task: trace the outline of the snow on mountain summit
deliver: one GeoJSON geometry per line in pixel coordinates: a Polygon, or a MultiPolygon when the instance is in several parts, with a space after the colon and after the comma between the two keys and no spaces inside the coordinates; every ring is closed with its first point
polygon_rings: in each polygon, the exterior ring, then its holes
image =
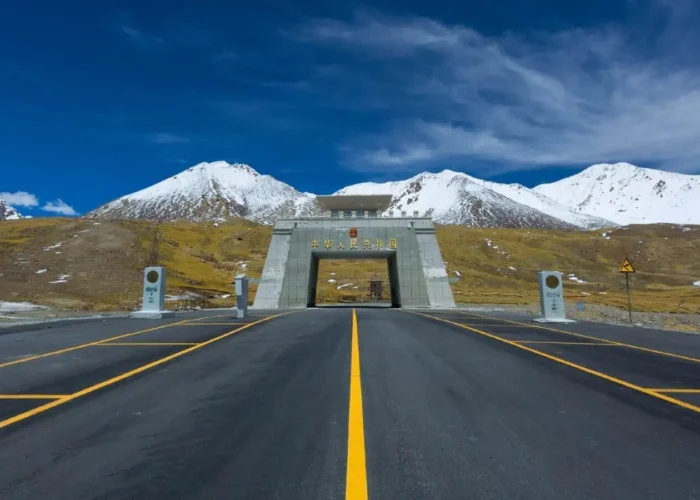
{"type": "Polygon", "coordinates": [[[556,182],[535,187],[533,191],[548,197],[579,212],[611,220],[619,224],[680,223],[700,224],[700,176],[695,176],[639,167],[626,163],[593,165],[579,173],[556,182]]]}
{"type": "Polygon", "coordinates": [[[218,162],[200,163],[176,175],[147,188],[111,202],[91,212],[88,216],[118,218],[139,218],[169,220],[186,219],[195,221],[214,220],[233,216],[246,218],[264,223],[271,223],[275,218],[299,216],[314,213],[317,209],[314,196],[302,193],[268,175],[262,175],[246,164],[218,162]]]}
{"type": "MultiPolygon", "coordinates": [[[[578,224],[573,221],[577,216],[571,215],[572,222],[564,220],[514,199],[508,194],[498,192],[497,186],[504,186],[480,180],[465,174],[448,170],[437,173],[423,173],[404,181],[380,183],[362,183],[344,188],[334,194],[389,194],[393,196],[391,207],[395,212],[406,211],[409,215],[416,211],[421,215],[430,215],[437,223],[467,225],[481,227],[526,227],[571,228],[578,224]]],[[[560,212],[568,212],[564,207],[560,207],[560,212]]],[[[557,204],[550,200],[551,206],[557,204]]]]}
{"type": "Polygon", "coordinates": [[[0,199],[0,220],[15,220],[24,218],[16,209],[11,206],[4,200],[0,199]]]}
{"type": "MultiPolygon", "coordinates": [[[[531,189],[519,184],[504,184],[481,180],[460,172],[446,170],[436,173],[424,172],[406,180],[381,183],[366,182],[346,187],[334,193],[340,195],[363,194],[392,194],[391,208],[397,217],[403,210],[412,216],[415,210],[422,216],[431,216],[437,223],[467,225],[479,227],[578,228],[591,229],[631,223],[700,223],[700,176],[691,176],[637,167],[626,163],[594,165],[575,175],[551,184],[544,184],[531,189]]],[[[218,162],[200,163],[154,185],[106,204],[87,215],[94,217],[205,221],[214,221],[231,217],[242,217],[265,224],[272,224],[277,218],[313,216],[323,213],[314,194],[299,192],[291,186],[268,175],[263,175],[246,164],[218,162]]]]}

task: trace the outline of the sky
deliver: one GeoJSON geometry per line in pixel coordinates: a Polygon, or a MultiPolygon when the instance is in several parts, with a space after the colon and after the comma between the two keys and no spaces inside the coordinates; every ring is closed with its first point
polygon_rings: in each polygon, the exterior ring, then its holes
{"type": "Polygon", "coordinates": [[[531,186],[569,176],[594,163],[626,161],[640,166],[700,174],[700,31],[700,9],[693,0],[595,0],[563,2],[553,0],[431,1],[405,0],[354,2],[257,0],[252,2],[170,0],[166,1],[81,1],[27,0],[4,4],[0,18],[0,195],[26,215],[79,215],[120,196],[139,190],[203,161],[242,162],[306,192],[329,193],[356,182],[403,179],[424,171],[454,170],[500,182],[517,182],[531,186]]]}

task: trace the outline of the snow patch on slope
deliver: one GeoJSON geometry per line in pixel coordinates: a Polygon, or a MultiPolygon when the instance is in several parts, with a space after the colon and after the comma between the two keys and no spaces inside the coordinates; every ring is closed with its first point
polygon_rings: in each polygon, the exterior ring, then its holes
{"type": "Polygon", "coordinates": [[[580,213],[584,213],[610,220],[620,225],[658,223],[700,224],[700,177],[638,167],[627,163],[593,165],[577,174],[553,183],[539,185],[532,190],[546,196],[580,213]]]}

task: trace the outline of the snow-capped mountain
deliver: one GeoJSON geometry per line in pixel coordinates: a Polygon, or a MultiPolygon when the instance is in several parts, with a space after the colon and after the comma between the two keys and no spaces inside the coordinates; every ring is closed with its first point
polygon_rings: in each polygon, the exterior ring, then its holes
{"type": "Polygon", "coordinates": [[[321,213],[314,195],[300,192],[268,175],[261,175],[246,164],[231,164],[219,161],[210,163],[201,163],[150,187],[118,199],[96,209],[87,215],[93,217],[118,218],[137,218],[167,220],[187,219],[194,221],[217,220],[233,216],[242,217],[259,222],[269,224],[279,217],[295,217],[308,216],[321,213]]]}
{"type": "MultiPolygon", "coordinates": [[[[362,183],[347,187],[335,193],[339,195],[362,194],[393,194],[391,209],[397,212],[406,211],[409,215],[416,211],[421,215],[430,215],[437,223],[489,227],[568,228],[595,225],[596,220],[575,214],[551,200],[536,195],[523,186],[501,185],[480,180],[462,173],[445,170],[439,173],[423,173],[404,181],[381,183],[362,183]],[[553,208],[552,213],[540,209],[553,208]],[[516,196],[521,199],[512,199],[516,196]]],[[[606,221],[598,220],[598,227],[609,225],[606,221]]]]}
{"type": "Polygon", "coordinates": [[[638,167],[627,163],[594,165],[577,174],[553,183],[540,185],[534,188],[533,191],[572,208],[574,211],[608,219],[622,225],[630,224],[659,223],[700,224],[700,177],[638,167]]]}
{"type": "Polygon", "coordinates": [[[15,220],[25,218],[20,214],[16,210],[6,202],[0,198],[0,220],[15,220]]]}

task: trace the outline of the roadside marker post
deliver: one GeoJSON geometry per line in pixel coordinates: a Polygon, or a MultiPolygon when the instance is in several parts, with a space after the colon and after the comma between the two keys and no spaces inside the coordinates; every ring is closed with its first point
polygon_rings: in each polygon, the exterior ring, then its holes
{"type": "Polygon", "coordinates": [[[541,313],[542,317],[533,319],[533,321],[543,323],[572,323],[576,321],[566,318],[562,280],[562,273],[555,271],[543,271],[538,274],[541,313]]]}
{"type": "Polygon", "coordinates": [[[245,318],[247,314],[249,287],[249,278],[244,274],[240,274],[235,276],[235,286],[237,318],[245,318]]]}
{"type": "Polygon", "coordinates": [[[165,267],[147,267],[144,272],[144,281],[142,309],[131,313],[131,318],[152,319],[158,319],[172,317],[175,313],[166,310],[164,305],[167,273],[165,267]]]}
{"type": "Polygon", "coordinates": [[[619,269],[619,273],[624,273],[626,278],[626,290],[628,301],[628,311],[630,324],[632,324],[633,319],[632,321],[631,301],[629,285],[629,275],[636,272],[632,264],[626,256],[619,269]]]}

